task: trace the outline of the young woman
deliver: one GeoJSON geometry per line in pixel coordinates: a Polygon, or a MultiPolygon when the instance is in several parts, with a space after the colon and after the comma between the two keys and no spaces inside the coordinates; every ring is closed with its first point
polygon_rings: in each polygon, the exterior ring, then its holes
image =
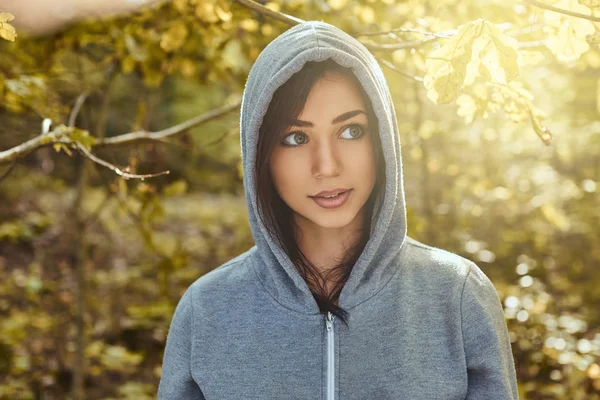
{"type": "Polygon", "coordinates": [[[475,263],[450,252],[425,245],[407,236],[401,153],[395,110],[383,73],[373,55],[353,37],[323,21],[308,21],[283,32],[264,49],[251,69],[243,95],[240,124],[246,198],[255,246],[195,281],[181,297],[168,332],[158,399],[373,399],[518,400],[515,367],[501,303],[493,284],[475,263]]]}

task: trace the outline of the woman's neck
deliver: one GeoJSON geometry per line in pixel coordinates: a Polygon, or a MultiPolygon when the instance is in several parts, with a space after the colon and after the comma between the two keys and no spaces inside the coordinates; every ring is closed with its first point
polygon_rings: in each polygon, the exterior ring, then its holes
{"type": "Polygon", "coordinates": [[[313,223],[301,217],[295,216],[295,221],[298,228],[296,236],[299,248],[312,264],[324,275],[345,258],[347,252],[360,241],[364,222],[364,208],[357,215],[351,223],[344,227],[340,228],[324,228],[313,223]]]}

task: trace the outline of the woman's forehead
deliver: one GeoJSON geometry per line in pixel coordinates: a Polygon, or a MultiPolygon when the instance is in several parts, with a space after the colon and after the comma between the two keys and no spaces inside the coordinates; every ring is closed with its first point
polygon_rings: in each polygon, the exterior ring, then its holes
{"type": "Polygon", "coordinates": [[[365,114],[357,113],[357,116],[366,115],[367,111],[364,97],[358,85],[350,80],[346,78],[342,80],[320,80],[315,83],[308,96],[306,102],[297,119],[303,120],[318,119],[320,120],[325,119],[328,123],[332,122],[334,118],[344,113],[357,110],[361,110],[365,114]]]}

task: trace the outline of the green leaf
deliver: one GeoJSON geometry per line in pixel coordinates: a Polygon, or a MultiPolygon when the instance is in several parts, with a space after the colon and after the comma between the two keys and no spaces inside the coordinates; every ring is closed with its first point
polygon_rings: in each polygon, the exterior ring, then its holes
{"type": "Polygon", "coordinates": [[[69,138],[74,141],[78,142],[84,146],[87,150],[91,150],[92,146],[96,143],[96,138],[90,135],[88,131],[82,129],[76,128],[72,128],[71,133],[70,131],[69,138]]]}

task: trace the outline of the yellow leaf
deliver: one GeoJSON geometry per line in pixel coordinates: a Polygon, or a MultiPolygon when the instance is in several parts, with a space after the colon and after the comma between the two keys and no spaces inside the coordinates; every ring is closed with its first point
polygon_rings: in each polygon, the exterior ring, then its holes
{"type": "Polygon", "coordinates": [[[69,135],[70,139],[73,141],[79,142],[82,145],[89,151],[96,142],[96,138],[94,136],[90,136],[89,132],[86,130],[74,128],[69,135]]]}
{"type": "Polygon", "coordinates": [[[505,84],[514,79],[519,73],[517,46],[517,41],[503,34],[498,28],[488,21],[483,21],[483,28],[481,36],[475,38],[472,47],[472,58],[467,69],[467,78],[465,81],[464,86],[471,84],[477,76],[482,76],[487,82],[505,84]]]}
{"type": "Polygon", "coordinates": [[[0,37],[1,37],[9,41],[14,41],[17,36],[16,32],[13,26],[7,22],[14,20],[14,16],[9,13],[2,12],[0,15],[0,37]]]}
{"type": "Polygon", "coordinates": [[[6,12],[0,12],[0,23],[9,22],[13,20],[14,18],[15,17],[11,14],[6,12]]]}
{"type": "Polygon", "coordinates": [[[471,59],[467,66],[466,73],[466,78],[464,82],[464,86],[468,86],[472,84],[478,76],[484,75],[479,70],[486,70],[488,76],[490,75],[485,66],[482,67],[480,55],[481,51],[487,47],[490,42],[490,38],[485,35],[478,37],[476,37],[472,44],[471,51],[472,52],[471,59]]]}
{"type": "Polygon", "coordinates": [[[540,208],[545,218],[556,227],[562,231],[566,231],[570,228],[570,223],[568,219],[562,211],[550,204],[542,204],[540,208]]]}
{"type": "Polygon", "coordinates": [[[232,14],[229,9],[223,8],[226,6],[217,5],[215,8],[215,12],[221,21],[226,22],[230,21],[232,17],[232,14]]]}
{"type": "Polygon", "coordinates": [[[494,82],[505,84],[516,78],[519,74],[518,58],[517,47],[518,43],[515,39],[503,34],[501,30],[493,24],[488,21],[484,21],[486,27],[490,37],[490,40],[493,46],[488,47],[483,51],[482,62],[491,74],[494,82]]]}
{"type": "Polygon", "coordinates": [[[518,76],[519,71],[517,47],[518,41],[505,35],[494,24],[482,18],[458,27],[458,32],[451,37],[443,46],[433,52],[427,57],[426,64],[427,73],[424,80],[425,87],[428,89],[427,96],[437,104],[450,102],[456,98],[461,88],[473,84],[478,76],[482,76],[486,82],[506,84],[518,76]]]}
{"type": "Polygon", "coordinates": [[[465,123],[469,124],[472,122],[477,111],[477,106],[475,101],[472,96],[466,94],[462,94],[457,98],[456,103],[459,107],[457,111],[457,115],[464,117],[465,123]]]}
{"type": "Polygon", "coordinates": [[[449,39],[444,45],[430,53],[426,61],[427,74],[425,75],[424,82],[425,88],[428,89],[427,95],[435,104],[447,103],[455,99],[464,82],[466,73],[467,66],[472,57],[472,52],[471,48],[474,38],[478,36],[481,30],[481,20],[477,20],[462,25],[458,27],[458,32],[449,39]]]}
{"type": "Polygon", "coordinates": [[[121,67],[122,71],[126,74],[130,73],[134,70],[136,65],[136,61],[130,56],[125,56],[121,61],[121,67]]]}
{"type": "Polygon", "coordinates": [[[188,1],[186,0],[173,0],[174,7],[181,13],[185,13],[187,10],[188,1]]]}
{"type": "Polygon", "coordinates": [[[173,25],[162,35],[160,43],[161,48],[167,52],[172,52],[180,48],[184,43],[188,35],[188,30],[183,22],[177,22],[173,25]]]}
{"type": "Polygon", "coordinates": [[[70,156],[72,156],[72,153],[68,146],[62,143],[55,143],[54,142],[53,147],[57,153],[58,152],[62,149],[65,152],[70,156]]]}
{"type": "Polygon", "coordinates": [[[533,107],[531,104],[527,104],[528,109],[532,125],[536,133],[542,139],[545,144],[550,144],[552,139],[552,135],[546,126],[542,124],[537,113],[535,112],[533,107]]]}
{"type": "MultiPolygon", "coordinates": [[[[592,35],[595,31],[594,23],[592,21],[577,17],[570,16],[565,14],[548,11],[544,11],[544,18],[547,23],[542,30],[548,34],[545,44],[548,48],[556,57],[560,61],[567,63],[575,61],[579,59],[581,55],[589,50],[589,45],[586,39],[587,35],[592,35]]],[[[561,0],[553,6],[562,9],[575,12],[586,15],[591,15],[591,9],[571,0],[561,0]]]]}
{"type": "Polygon", "coordinates": [[[578,0],[579,3],[590,8],[600,7],[600,0],[578,0]]]}
{"type": "Polygon", "coordinates": [[[206,22],[210,23],[214,23],[219,22],[219,18],[215,12],[214,5],[210,2],[205,1],[203,0],[197,4],[195,11],[195,15],[200,19],[206,22]]]}
{"type": "Polygon", "coordinates": [[[229,41],[225,46],[222,53],[222,58],[225,63],[236,72],[240,72],[249,69],[248,61],[242,49],[240,41],[235,39],[229,41]]]}
{"type": "Polygon", "coordinates": [[[245,30],[249,32],[255,32],[258,30],[259,26],[258,21],[252,18],[248,18],[241,21],[240,26],[245,30]]]}

